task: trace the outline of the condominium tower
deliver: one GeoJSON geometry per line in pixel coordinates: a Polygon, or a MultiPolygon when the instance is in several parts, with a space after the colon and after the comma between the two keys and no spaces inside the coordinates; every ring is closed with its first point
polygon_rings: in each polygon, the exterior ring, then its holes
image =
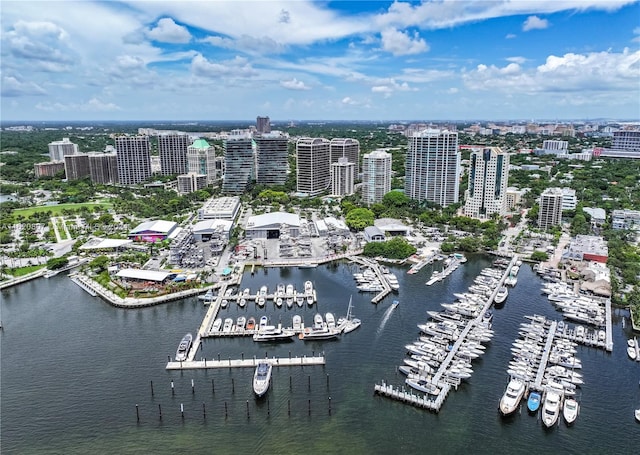
{"type": "Polygon", "coordinates": [[[191,142],[189,136],[182,134],[167,134],[158,136],[158,150],[160,158],[160,166],[162,175],[184,174],[187,170],[187,150],[191,142]]]}
{"type": "Polygon", "coordinates": [[[475,218],[488,219],[494,214],[505,215],[507,211],[507,201],[506,197],[508,180],[509,156],[498,147],[488,147],[475,150],[471,153],[468,186],[464,211],[465,215],[475,218]]]}
{"type": "Polygon", "coordinates": [[[559,188],[548,188],[541,194],[540,199],[538,217],[538,227],[545,230],[553,226],[560,225],[562,220],[563,190],[559,188]]]}
{"type": "Polygon", "coordinates": [[[381,202],[384,195],[391,191],[392,159],[391,153],[377,150],[370,153],[363,155],[362,166],[362,194],[363,202],[369,205],[374,203],[381,202]]]}
{"type": "Polygon", "coordinates": [[[257,132],[261,134],[264,133],[271,133],[271,128],[270,119],[267,115],[266,117],[258,116],[256,120],[256,128],[257,132]]]}
{"type": "Polygon", "coordinates": [[[216,171],[215,148],[209,144],[205,139],[197,139],[192,144],[187,147],[187,168],[188,172],[207,176],[207,184],[211,184],[215,182],[216,176],[216,171]]]}
{"type": "Polygon", "coordinates": [[[331,195],[340,196],[350,195],[354,193],[355,167],[355,163],[349,162],[348,158],[344,157],[339,158],[337,163],[331,163],[331,195]]]}
{"type": "Polygon", "coordinates": [[[360,148],[358,140],[349,138],[335,138],[330,141],[330,163],[337,163],[340,157],[345,157],[349,160],[347,161],[355,164],[356,177],[359,172],[359,156],[360,148]]]}
{"type": "Polygon", "coordinates": [[[296,144],[297,164],[297,191],[310,196],[314,196],[319,194],[328,189],[330,185],[330,141],[323,138],[299,138],[296,144]]]}
{"type": "Polygon", "coordinates": [[[92,183],[105,184],[118,183],[118,178],[117,157],[116,153],[101,153],[96,152],[88,154],[89,158],[89,170],[92,183]]]}
{"type": "Polygon", "coordinates": [[[89,177],[90,173],[89,164],[89,155],[82,153],[84,154],[76,154],[66,155],[64,158],[66,180],[76,180],[85,178],[89,177]]]}
{"type": "Polygon", "coordinates": [[[118,176],[118,180],[120,184],[127,185],[139,184],[151,177],[150,145],[148,136],[120,136],[116,138],[116,145],[118,176]]]}
{"type": "Polygon", "coordinates": [[[242,132],[234,129],[224,142],[224,172],[222,188],[223,192],[231,194],[242,194],[247,188],[251,180],[254,176],[254,143],[250,133],[242,132]]]}
{"type": "Polygon", "coordinates": [[[459,198],[460,153],[458,149],[458,133],[446,130],[430,129],[414,132],[408,139],[408,149],[405,162],[405,193],[409,198],[420,201],[429,201],[444,206],[457,203],[459,198]]]}
{"type": "Polygon", "coordinates": [[[287,179],[289,167],[288,162],[288,145],[289,135],[280,131],[272,131],[274,132],[261,134],[254,137],[254,141],[256,145],[256,183],[267,186],[280,185],[284,185],[287,179]]]}
{"type": "Polygon", "coordinates": [[[78,153],[78,145],[74,143],[70,142],[69,138],[63,138],[63,141],[54,141],[48,144],[49,153],[50,157],[50,161],[64,161],[64,157],[68,155],[74,155],[78,153]]]}

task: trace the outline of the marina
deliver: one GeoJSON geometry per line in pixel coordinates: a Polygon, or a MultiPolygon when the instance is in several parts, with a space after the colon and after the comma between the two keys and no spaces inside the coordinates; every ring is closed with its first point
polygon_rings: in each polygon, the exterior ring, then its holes
{"type": "MultiPolygon", "coordinates": [[[[449,391],[438,412],[385,397],[370,385],[383,377],[387,389],[433,402],[438,397],[409,387],[399,369],[405,350],[429,310],[444,315],[442,302],[452,302],[455,294],[466,295],[491,260],[474,255],[445,281],[424,291],[429,269],[410,276],[402,267],[390,267],[400,281],[400,296],[384,298],[378,305],[370,305],[370,295],[356,291],[353,278],[355,267],[349,264],[311,269],[258,269],[252,277],[248,268],[239,287],[257,290],[263,285],[276,290],[278,283],[290,283],[299,290],[310,279],[318,292],[318,302],[288,312],[271,303],[260,309],[254,302],[217,309],[213,320],[243,317],[258,320],[264,315],[289,327],[295,314],[311,324],[315,313],[333,312],[337,321],[347,313],[350,294],[354,314],[363,321],[359,329],[334,341],[256,343],[248,337],[204,337],[190,353],[201,368],[166,369],[168,355],[173,356],[182,337],[192,331],[195,341],[206,314],[212,309],[194,296],[166,304],[125,311],[92,297],[62,275],[35,281],[3,292],[3,410],[13,418],[3,420],[3,448],[10,453],[95,453],[108,442],[114,450],[132,450],[141,444],[158,451],[187,449],[204,454],[214,446],[236,451],[281,452],[324,452],[338,444],[351,453],[395,453],[400,444],[413,454],[428,446],[439,453],[462,453],[482,434],[484,443],[476,453],[523,452],[533,448],[554,453],[570,438],[573,450],[587,452],[603,447],[616,453],[634,453],[634,410],[640,406],[640,363],[629,360],[625,347],[632,334],[625,309],[612,308],[612,353],[582,344],[576,345],[586,380],[576,395],[581,410],[573,426],[557,425],[552,432],[531,431],[538,418],[516,412],[507,419],[499,418],[498,403],[507,383],[506,370],[513,357],[510,348],[527,317],[534,312],[552,321],[563,318],[540,292],[542,283],[525,263],[503,308],[491,307],[493,335],[480,361],[473,361],[473,375],[457,384],[440,381],[449,391]],[[252,387],[254,366],[228,368],[229,360],[278,359],[285,359],[324,356],[325,364],[273,368],[271,386],[263,399],[256,400],[252,387]],[[330,446],[324,433],[307,431],[310,427],[331,427],[330,446]],[[13,367],[28,357],[33,366],[27,372],[13,367]],[[389,435],[388,426],[401,427],[403,431],[389,435]],[[135,332],[139,347],[131,349],[131,338],[135,332]],[[31,425],[34,414],[47,419],[31,425]],[[25,400],[20,390],[30,391],[30,400],[25,400]],[[401,301],[391,313],[393,297],[401,301]],[[219,362],[221,367],[209,368],[209,362],[219,362]],[[139,407],[140,421],[136,423],[136,403],[139,407]],[[101,363],[109,368],[86,368],[101,363]]],[[[576,329],[565,321],[566,333],[576,329]]]]}

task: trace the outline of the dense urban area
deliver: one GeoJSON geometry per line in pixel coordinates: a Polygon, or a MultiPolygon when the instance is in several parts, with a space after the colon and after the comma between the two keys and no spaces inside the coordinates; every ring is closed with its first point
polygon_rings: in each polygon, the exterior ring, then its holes
{"type": "Polygon", "coordinates": [[[124,123],[3,125],[1,136],[0,270],[3,287],[30,277],[81,266],[94,280],[122,298],[135,296],[138,300],[193,289],[202,291],[250,265],[319,263],[356,254],[412,264],[438,254],[483,252],[503,256],[515,255],[538,264],[538,271],[581,283],[581,290],[610,298],[615,305],[633,307],[635,323],[640,323],[640,130],[626,123],[390,123],[273,122],[267,117],[258,117],[256,123],[124,123]],[[119,275],[122,271],[135,269],[173,272],[169,281],[150,282],[145,275],[119,275]]]}

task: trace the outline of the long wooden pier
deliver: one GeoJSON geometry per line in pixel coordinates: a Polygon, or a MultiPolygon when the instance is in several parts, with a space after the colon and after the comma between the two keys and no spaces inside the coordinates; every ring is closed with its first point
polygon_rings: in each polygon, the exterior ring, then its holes
{"type": "Polygon", "coordinates": [[[383,290],[381,291],[371,299],[371,303],[378,303],[389,294],[393,291],[392,290],[379,265],[376,261],[370,260],[356,256],[352,256],[348,258],[354,262],[366,267],[370,267],[375,273],[377,278],[383,287],[383,290]]]}
{"type": "MultiPolygon", "coordinates": [[[[309,366],[314,365],[324,365],[326,361],[325,356],[306,356],[284,357],[258,358],[254,356],[250,358],[232,359],[231,358],[218,360],[214,359],[191,360],[181,361],[169,361],[166,366],[166,370],[203,369],[230,368],[241,368],[256,367],[259,362],[268,362],[275,367],[309,366]]],[[[193,347],[191,353],[198,352],[193,347]]],[[[194,356],[190,355],[191,359],[194,356]]]]}
{"type": "Polygon", "coordinates": [[[536,376],[535,381],[533,385],[535,389],[542,390],[542,381],[546,370],[549,357],[551,350],[552,343],[556,334],[557,322],[553,321],[549,327],[542,357],[538,366],[538,370],[536,376]]]}

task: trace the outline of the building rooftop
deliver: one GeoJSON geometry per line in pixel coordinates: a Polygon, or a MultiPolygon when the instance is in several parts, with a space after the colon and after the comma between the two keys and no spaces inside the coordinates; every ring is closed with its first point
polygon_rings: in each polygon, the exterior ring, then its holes
{"type": "Polygon", "coordinates": [[[191,145],[191,147],[201,149],[206,149],[210,147],[210,145],[206,140],[202,139],[196,139],[191,145]]]}
{"type": "Polygon", "coordinates": [[[296,214],[284,212],[273,212],[249,217],[246,227],[248,229],[259,229],[263,227],[278,224],[284,224],[295,227],[300,227],[300,217],[296,214]]]}
{"type": "Polygon", "coordinates": [[[172,221],[160,220],[156,220],[154,221],[150,221],[144,222],[140,224],[129,233],[131,234],[135,234],[148,231],[163,233],[167,234],[173,230],[177,227],[177,223],[172,221]]]}
{"type": "Polygon", "coordinates": [[[166,280],[170,275],[174,274],[170,272],[149,270],[139,269],[122,269],[115,275],[120,278],[131,279],[154,281],[160,282],[166,280]]]}

